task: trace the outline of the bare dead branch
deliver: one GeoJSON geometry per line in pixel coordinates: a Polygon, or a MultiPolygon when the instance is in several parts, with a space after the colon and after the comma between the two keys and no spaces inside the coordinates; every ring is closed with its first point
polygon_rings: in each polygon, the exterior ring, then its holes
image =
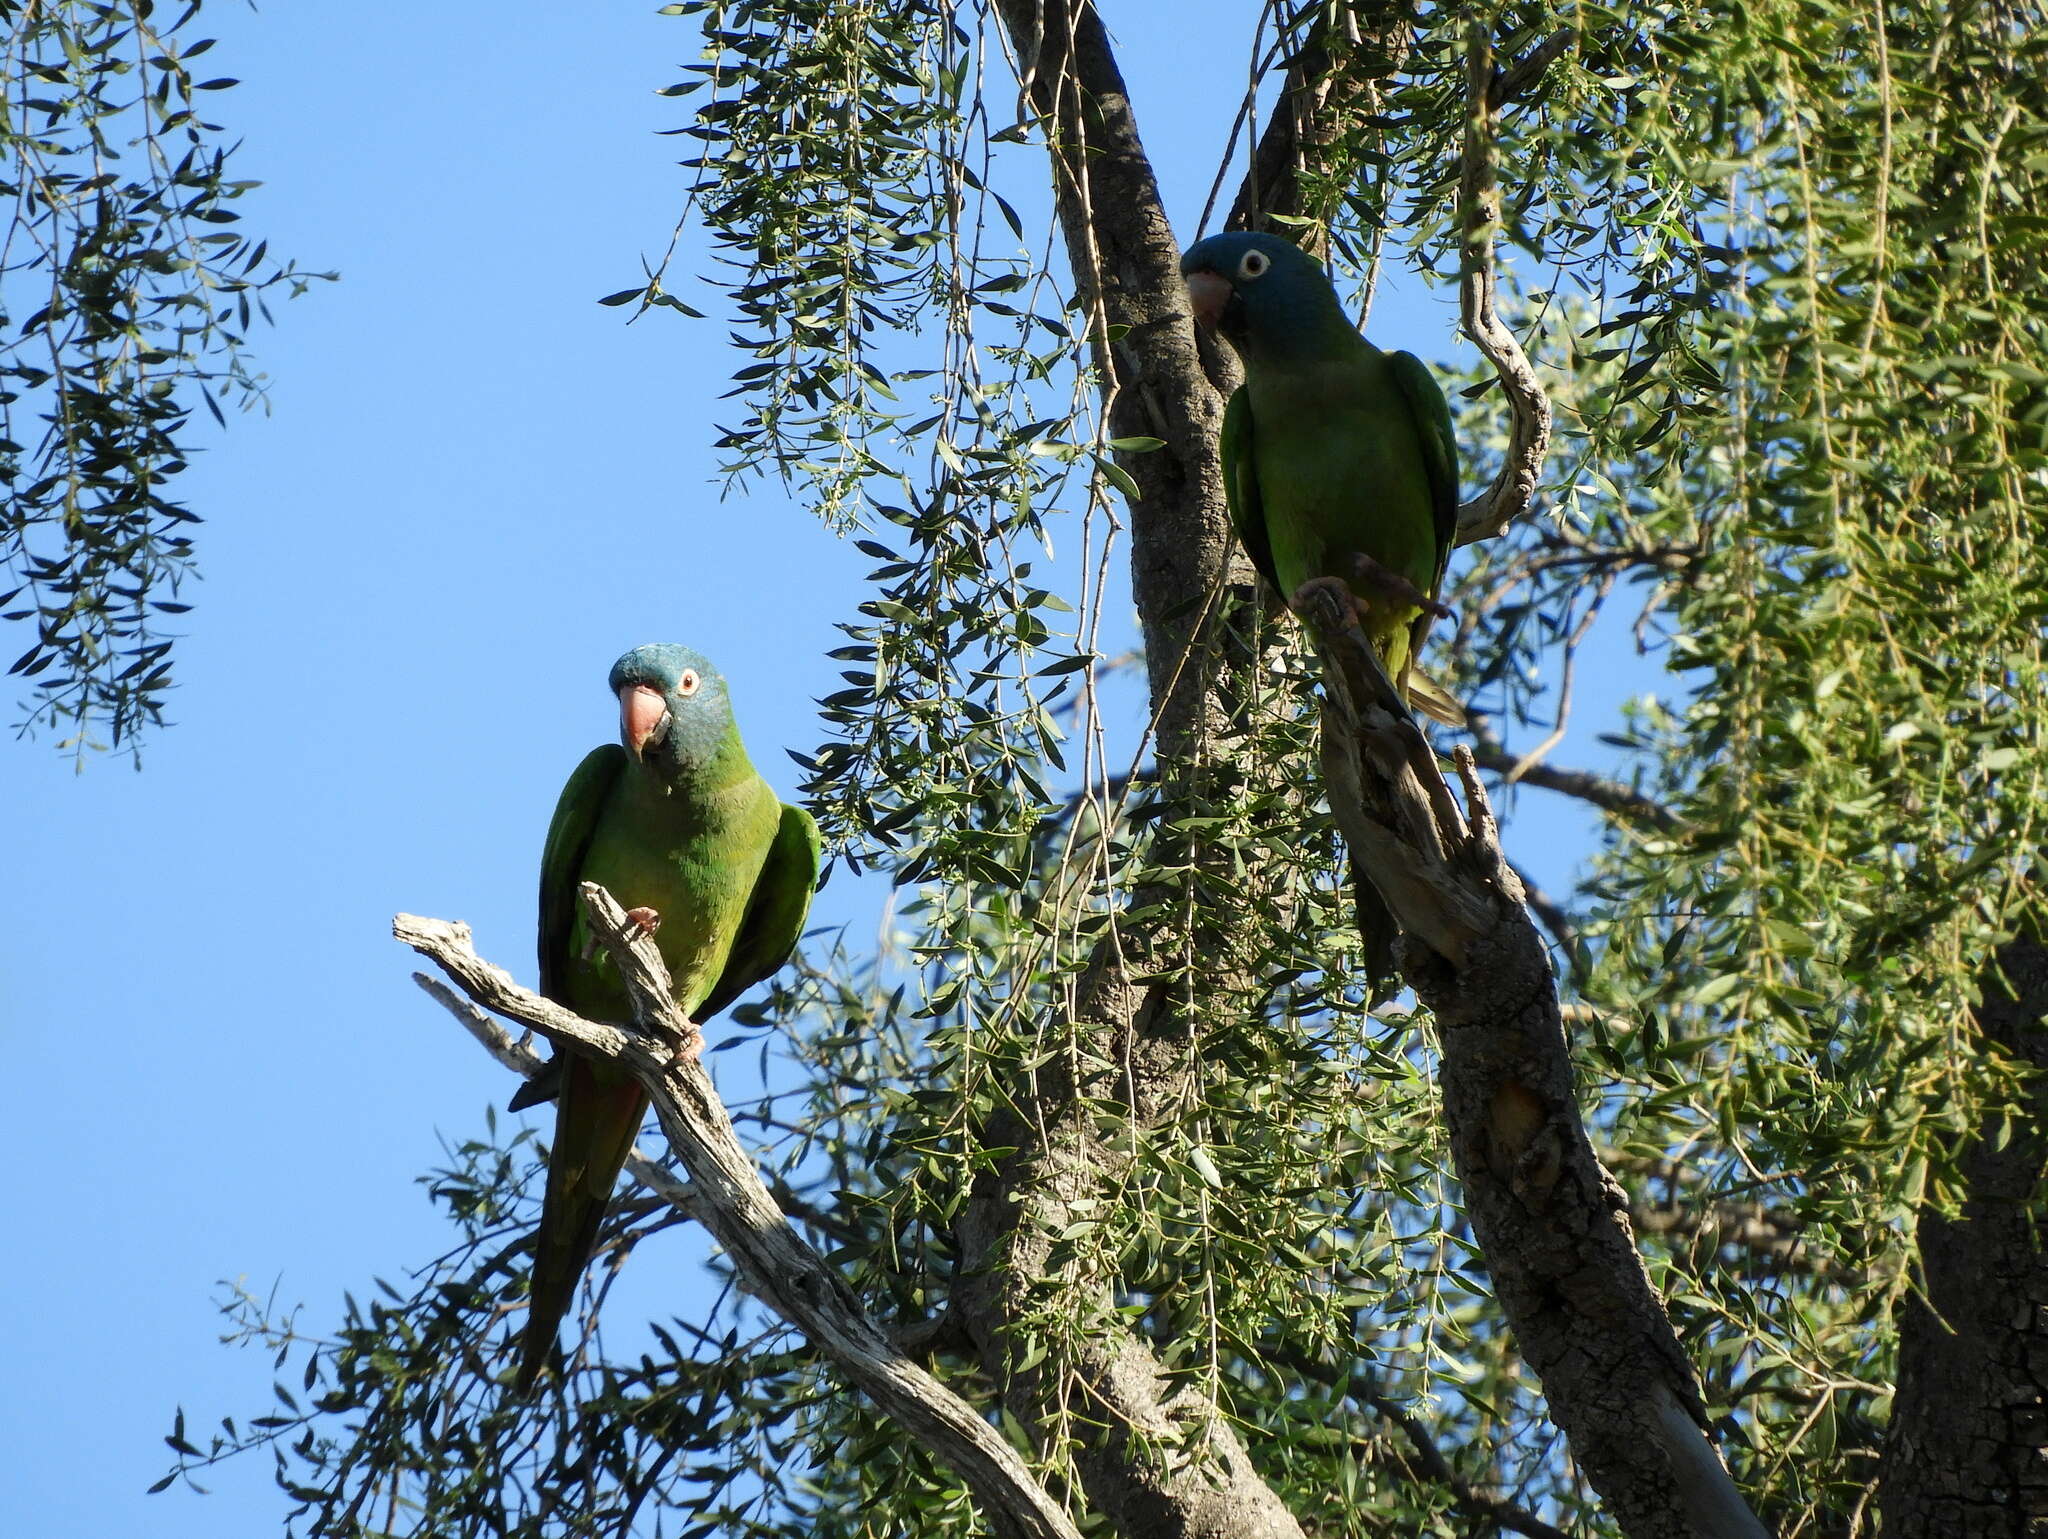
{"type": "MultiPolygon", "coordinates": [[[[533,1047],[531,1032],[516,1037],[485,1011],[435,977],[415,971],[412,979],[431,997],[444,1006],[501,1065],[530,1080],[551,1063],[533,1047]]],[[[678,1179],[636,1145],[630,1151],[624,1168],[627,1174],[656,1194],[663,1202],[693,1218],[700,1216],[693,1188],[678,1179]]]]}
{"type": "Polygon", "coordinates": [[[533,1047],[531,1031],[516,1037],[491,1016],[437,978],[420,971],[411,974],[415,983],[450,1012],[495,1060],[523,1078],[533,1078],[551,1062],[533,1047]]]}
{"type": "Polygon", "coordinates": [[[666,1136],[691,1178],[690,1201],[753,1293],[794,1326],[855,1385],[968,1483],[993,1528],[1017,1539],[1078,1539],[1077,1529],[1013,1451],[973,1408],[894,1346],[845,1282],[787,1222],[743,1147],[703,1065],[684,1051],[697,1032],[671,1000],[669,976],[656,947],[603,889],[586,882],[581,889],[586,917],[626,982],[636,1018],[632,1029],[587,1021],[516,984],[507,973],[476,956],[467,925],[401,914],[394,919],[393,935],[435,962],[478,1005],[544,1033],[555,1043],[625,1064],[646,1087],[666,1136]]]}
{"type": "MultiPolygon", "coordinates": [[[[1498,534],[1525,511],[1536,493],[1553,423],[1549,399],[1519,341],[1497,315],[1498,284],[1494,249],[1502,217],[1497,172],[1497,116],[1490,8],[1473,12],[1467,64],[1468,117],[1461,169],[1461,312],[1464,329],[1495,369],[1511,405],[1510,441],[1501,469],[1489,489],[1459,509],[1458,544],[1466,544],[1498,534]]],[[[1550,47],[1554,38],[1539,46],[1538,53],[1550,47]]]]}

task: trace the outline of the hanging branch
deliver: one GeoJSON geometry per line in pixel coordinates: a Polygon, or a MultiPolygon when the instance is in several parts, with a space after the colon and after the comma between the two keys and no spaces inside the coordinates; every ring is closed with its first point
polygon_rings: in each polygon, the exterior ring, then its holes
{"type": "Polygon", "coordinates": [[[744,1148],[703,1064],[683,1049],[700,1041],[696,1030],[672,1001],[668,972],[654,943],[628,921],[621,906],[596,883],[580,888],[586,917],[626,983],[635,1018],[631,1027],[593,1023],[515,984],[508,974],[476,955],[467,925],[403,914],[394,918],[393,935],[435,962],[475,1003],[544,1034],[557,1045],[621,1063],[635,1073],[650,1097],[665,1135],[690,1176],[689,1204],[728,1255],[748,1290],[794,1326],[857,1387],[968,1483],[994,1530],[1013,1539],[1079,1539],[1070,1520],[993,1428],[969,1405],[891,1343],[838,1273],[789,1225],[744,1148]]]}
{"type": "Polygon", "coordinates": [[[1512,95],[1501,83],[1515,80],[1515,94],[1526,88],[1521,80],[1533,64],[1536,76],[1571,41],[1569,32],[1551,37],[1508,74],[1496,81],[1490,14],[1483,8],[1473,19],[1467,63],[1468,115],[1461,169],[1461,313],[1464,329],[1497,372],[1512,409],[1510,441],[1500,471],[1486,491],[1459,508],[1457,542],[1461,545],[1496,536],[1527,509],[1535,494],[1552,427],[1552,408],[1534,369],[1513,332],[1499,319],[1496,306],[1498,288],[1494,248],[1502,219],[1497,167],[1498,105],[1512,95]]]}

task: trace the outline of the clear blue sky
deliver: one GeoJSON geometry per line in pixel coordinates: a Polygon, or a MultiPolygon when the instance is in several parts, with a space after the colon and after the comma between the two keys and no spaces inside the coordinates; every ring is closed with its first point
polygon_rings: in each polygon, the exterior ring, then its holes
{"type": "MultiPolygon", "coordinates": [[[[209,103],[241,147],[234,174],[267,183],[242,203],[247,228],[308,266],[340,271],[253,339],[274,387],[274,414],[207,431],[183,496],[207,520],[171,716],[136,772],[109,758],[78,777],[47,741],[0,742],[0,805],[8,809],[1,1010],[10,1064],[9,1114],[0,1121],[16,1259],[0,1277],[0,1510],[11,1533],[193,1536],[274,1531],[285,1508],[261,1459],[218,1472],[212,1497],[142,1494],[168,1463],[160,1437],[181,1402],[200,1438],[219,1416],[267,1411],[268,1355],[219,1347],[218,1278],[308,1303],[307,1326],[333,1324],[342,1291],[428,1260],[448,1237],[414,1180],[509,1091],[508,1079],[409,984],[411,956],[387,937],[394,910],[468,919],[492,958],[528,970],[539,841],[562,779],[616,725],[603,674],[620,650],[649,638],[689,641],[727,671],[757,764],[787,793],[795,776],[779,749],[820,739],[813,699],[836,687],[833,621],[851,615],[868,561],[771,491],[720,503],[709,445],[733,360],[719,325],[655,317],[633,326],[593,300],[635,281],[642,251],[660,251],[680,202],[676,105],[653,95],[696,50],[694,30],[642,3],[568,7],[531,0],[371,6],[307,0],[254,12],[216,0],[197,32],[221,38],[208,67],[244,82],[209,103]]],[[[1176,221],[1191,235],[1243,70],[1251,5],[1106,0],[1176,221]]],[[[1439,359],[1451,354],[1452,310],[1397,286],[1374,317],[1375,334],[1439,359]]],[[[1571,814],[1530,827],[1517,853],[1555,883],[1581,845],[1571,814]]],[[[695,1288],[695,1251],[635,1255],[695,1288]]]]}

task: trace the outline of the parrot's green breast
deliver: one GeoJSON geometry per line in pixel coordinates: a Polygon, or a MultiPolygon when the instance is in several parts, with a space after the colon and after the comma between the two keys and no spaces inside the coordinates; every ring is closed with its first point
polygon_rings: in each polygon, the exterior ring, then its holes
{"type": "MultiPolygon", "coordinates": [[[[718,790],[688,796],[672,791],[636,766],[628,770],[599,817],[581,866],[580,879],[601,884],[626,908],[652,907],[662,918],[654,939],[672,975],[674,997],[687,1013],[693,1012],[718,981],[776,834],[782,807],[770,787],[749,769],[742,778],[718,790]]],[[[571,937],[565,1000],[587,1016],[613,1020],[631,1019],[630,1005],[615,969],[594,945],[578,905],[571,937]]]]}
{"type": "Polygon", "coordinates": [[[1248,384],[1254,466],[1279,589],[1289,595],[1313,576],[1349,577],[1348,555],[1361,551],[1427,593],[1435,588],[1439,557],[1432,482],[1418,447],[1414,418],[1382,352],[1363,344],[1347,357],[1277,374],[1256,370],[1248,384]]]}

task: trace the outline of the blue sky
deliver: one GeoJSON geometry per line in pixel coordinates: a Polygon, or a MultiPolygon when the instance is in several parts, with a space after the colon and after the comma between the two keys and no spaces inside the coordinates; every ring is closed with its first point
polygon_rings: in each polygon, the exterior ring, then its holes
{"type": "MultiPolygon", "coordinates": [[[[650,638],[690,641],[725,668],[757,763],[787,794],[796,775],[779,750],[819,741],[814,699],[837,686],[833,622],[852,613],[869,562],[771,489],[721,503],[710,445],[732,359],[721,326],[658,316],[634,325],[593,301],[636,280],[640,254],[661,250],[681,201],[676,105],[653,95],[696,50],[692,24],[659,18],[652,3],[566,7],[529,0],[369,6],[310,0],[253,11],[217,2],[195,30],[222,39],[208,65],[244,83],[210,102],[240,148],[234,174],[267,184],[242,202],[247,227],[307,266],[340,271],[253,338],[275,408],[204,439],[182,495],[206,520],[169,728],[149,742],[140,774],[109,758],[78,775],[47,741],[0,742],[0,805],[9,808],[1,1007],[14,1087],[0,1130],[21,1257],[0,1282],[10,1329],[0,1341],[0,1509],[19,1533],[253,1534],[276,1528],[285,1506],[259,1460],[218,1472],[213,1497],[143,1494],[169,1459],[160,1437],[181,1402],[198,1436],[219,1416],[267,1410],[268,1354],[223,1350],[212,1300],[223,1277],[307,1303],[309,1326],[332,1324],[342,1291],[429,1259],[448,1237],[414,1179],[509,1092],[506,1077],[416,992],[387,922],[396,909],[469,920],[487,956],[529,969],[538,847],[557,789],[583,752],[615,730],[604,670],[623,648],[650,638]]],[[[1191,235],[1243,72],[1249,5],[1146,3],[1110,3],[1141,121],[1183,233],[1191,235]]],[[[1374,334],[1438,358],[1452,354],[1448,300],[1396,288],[1381,298],[1374,334]]],[[[1546,813],[1516,852],[1554,883],[1581,846],[1576,815],[1546,813]]],[[[677,1289],[695,1287],[695,1252],[672,1250],[677,1289]]],[[[828,919],[858,913],[858,893],[820,900],[828,919]]]]}

